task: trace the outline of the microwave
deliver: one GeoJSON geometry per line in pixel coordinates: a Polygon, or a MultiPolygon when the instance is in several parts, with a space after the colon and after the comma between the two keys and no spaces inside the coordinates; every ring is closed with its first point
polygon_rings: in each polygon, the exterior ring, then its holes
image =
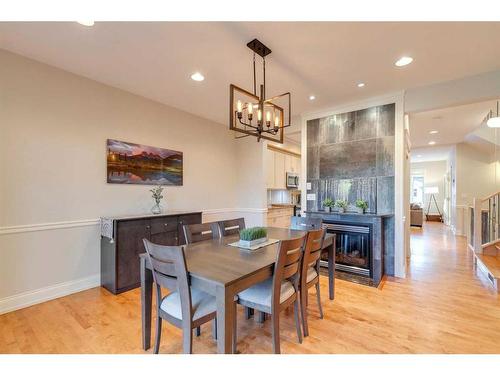
{"type": "Polygon", "coordinates": [[[286,172],[286,187],[289,188],[298,188],[299,184],[299,175],[295,173],[286,172]]]}

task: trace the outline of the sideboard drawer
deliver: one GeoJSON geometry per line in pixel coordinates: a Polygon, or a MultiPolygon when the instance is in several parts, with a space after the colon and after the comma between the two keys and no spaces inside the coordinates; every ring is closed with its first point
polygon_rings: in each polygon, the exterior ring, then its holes
{"type": "Polygon", "coordinates": [[[151,221],[151,235],[162,233],[166,232],[177,231],[178,227],[178,221],[177,217],[161,217],[157,218],[152,218],[151,221]]]}

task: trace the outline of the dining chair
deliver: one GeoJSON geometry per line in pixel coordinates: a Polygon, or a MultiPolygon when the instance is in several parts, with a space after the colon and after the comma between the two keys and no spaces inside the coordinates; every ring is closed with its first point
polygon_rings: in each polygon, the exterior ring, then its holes
{"type": "MultiPolygon", "coordinates": [[[[307,234],[299,238],[288,240],[283,240],[279,242],[273,277],[242,291],[238,295],[238,303],[246,307],[253,308],[271,315],[272,325],[273,350],[275,354],[280,354],[279,316],[280,312],[293,304],[295,324],[299,343],[303,342],[299,314],[299,299],[298,294],[299,290],[300,266],[307,234]]],[[[233,350],[236,351],[236,323],[234,327],[233,344],[233,350]]]]}
{"type": "Polygon", "coordinates": [[[303,230],[310,230],[321,229],[322,227],[322,218],[300,217],[296,216],[292,216],[290,229],[303,230]]]}
{"type": "Polygon", "coordinates": [[[183,225],[183,230],[187,245],[188,244],[194,243],[210,239],[215,239],[220,238],[219,226],[217,222],[210,222],[212,223],[192,224],[187,224],[183,225]]]}
{"type": "Polygon", "coordinates": [[[147,240],[143,239],[148,259],[152,268],[153,281],[156,287],[157,308],[156,325],[156,335],[154,349],[154,353],[158,355],[161,337],[162,320],[166,321],[183,330],[183,351],[187,354],[192,353],[192,331],[203,324],[216,318],[216,298],[205,292],[191,287],[189,281],[183,246],[167,246],[154,244],[147,240]],[[171,292],[167,295],[162,297],[161,287],[166,288],[171,292]]]}
{"type": "Polygon", "coordinates": [[[325,229],[319,229],[317,230],[310,230],[308,233],[301,266],[300,289],[300,299],[302,322],[305,336],[309,336],[307,316],[308,294],[309,289],[315,286],[316,290],[317,300],[320,317],[323,320],[323,313],[321,303],[319,278],[321,253],[326,232],[325,229]]]}
{"type": "Polygon", "coordinates": [[[244,218],[236,218],[238,219],[227,220],[218,222],[220,230],[221,235],[222,237],[237,234],[241,231],[239,230],[245,229],[245,222],[244,218]]]}
{"type": "MultiPolygon", "coordinates": [[[[219,226],[217,222],[209,222],[211,223],[193,224],[187,224],[183,225],[183,229],[185,238],[187,244],[189,244],[211,239],[215,239],[220,238],[220,231],[219,226]]],[[[215,339],[217,335],[216,326],[215,320],[212,324],[212,333],[215,339]]],[[[195,330],[195,335],[200,337],[201,333],[201,327],[197,327],[195,330]]]]}

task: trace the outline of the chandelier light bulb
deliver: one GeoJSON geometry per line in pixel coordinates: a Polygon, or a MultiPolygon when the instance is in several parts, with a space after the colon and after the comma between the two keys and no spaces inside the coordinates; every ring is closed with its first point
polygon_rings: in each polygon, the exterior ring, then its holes
{"type": "Polygon", "coordinates": [[[249,115],[250,113],[250,116],[253,112],[253,107],[252,103],[248,103],[247,106],[247,110],[249,115]]]}
{"type": "Polygon", "coordinates": [[[237,102],[237,112],[240,113],[242,112],[242,103],[239,99],[237,102]]]}
{"type": "Polygon", "coordinates": [[[276,116],[275,119],[274,124],[275,128],[278,128],[279,126],[280,121],[279,116],[276,116]]]}
{"type": "Polygon", "coordinates": [[[262,112],[259,108],[257,115],[258,117],[258,121],[261,121],[262,119],[262,112]]]}

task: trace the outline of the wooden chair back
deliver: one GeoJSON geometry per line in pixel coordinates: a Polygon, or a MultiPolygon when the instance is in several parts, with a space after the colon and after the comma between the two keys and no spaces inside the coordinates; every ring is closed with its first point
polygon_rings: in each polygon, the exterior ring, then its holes
{"type": "Polygon", "coordinates": [[[302,270],[301,274],[302,280],[307,280],[307,272],[308,268],[318,263],[320,259],[324,240],[326,233],[326,229],[320,229],[318,230],[312,230],[308,232],[307,239],[303,256],[302,265],[302,270]]]}
{"type": "Polygon", "coordinates": [[[153,279],[156,286],[157,306],[159,310],[162,299],[161,287],[167,288],[171,292],[178,291],[181,303],[182,321],[191,321],[192,314],[191,297],[188,274],[186,264],[184,250],[183,246],[166,246],[154,244],[146,239],[143,240],[148,259],[151,264],[153,279]]]}
{"type": "Polygon", "coordinates": [[[304,230],[308,230],[306,231],[321,229],[322,227],[322,219],[320,218],[302,217],[292,216],[291,225],[290,229],[304,230]]]}
{"type": "Polygon", "coordinates": [[[211,223],[193,224],[187,224],[183,226],[183,229],[187,244],[198,242],[211,239],[215,239],[220,238],[219,226],[216,221],[211,223]]]}
{"type": "Polygon", "coordinates": [[[245,222],[244,218],[239,218],[235,219],[222,221],[219,221],[220,232],[222,237],[237,234],[239,234],[240,230],[245,229],[245,222]]]}
{"type": "Polygon", "coordinates": [[[274,270],[272,300],[272,310],[278,308],[280,303],[281,290],[281,286],[284,281],[290,281],[294,286],[296,293],[298,290],[298,283],[300,275],[300,267],[302,256],[304,249],[307,235],[294,239],[280,241],[277,257],[274,270]]]}

